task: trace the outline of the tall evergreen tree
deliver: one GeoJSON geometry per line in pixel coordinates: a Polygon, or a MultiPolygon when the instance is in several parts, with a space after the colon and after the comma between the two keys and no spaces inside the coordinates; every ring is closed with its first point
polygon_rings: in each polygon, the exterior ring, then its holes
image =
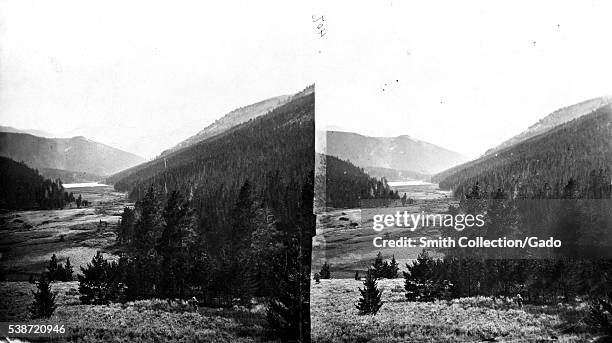
{"type": "Polygon", "coordinates": [[[47,272],[49,281],[53,281],[58,279],[60,272],[61,272],[57,257],[54,253],[51,258],[47,267],[47,272]]]}
{"type": "Polygon", "coordinates": [[[187,200],[176,190],[171,192],[163,212],[163,230],[158,242],[158,249],[162,259],[161,291],[163,296],[171,298],[177,297],[184,298],[188,276],[191,267],[190,254],[191,248],[195,241],[195,218],[187,200]]]}
{"type": "Polygon", "coordinates": [[[89,304],[102,305],[107,304],[120,298],[122,290],[122,286],[118,277],[119,275],[116,264],[112,264],[105,260],[101,252],[98,252],[92,259],[91,263],[88,263],[86,268],[81,267],[81,271],[82,275],[78,275],[80,299],[83,304],[89,304]]]}
{"type": "Polygon", "coordinates": [[[51,287],[47,279],[43,275],[37,284],[37,292],[31,291],[34,297],[34,301],[29,308],[30,312],[32,318],[47,318],[51,316],[56,308],[55,301],[56,294],[51,291],[51,287]]]}
{"type": "Polygon", "coordinates": [[[359,292],[361,293],[361,297],[356,305],[360,315],[369,315],[367,314],[375,315],[379,310],[383,304],[381,299],[382,291],[378,289],[377,284],[377,280],[372,269],[368,269],[364,282],[364,288],[359,288],[359,292]]]}
{"type": "Polygon", "coordinates": [[[321,269],[319,273],[322,280],[323,279],[331,279],[331,275],[330,266],[327,262],[323,262],[325,263],[321,266],[321,269]]]}

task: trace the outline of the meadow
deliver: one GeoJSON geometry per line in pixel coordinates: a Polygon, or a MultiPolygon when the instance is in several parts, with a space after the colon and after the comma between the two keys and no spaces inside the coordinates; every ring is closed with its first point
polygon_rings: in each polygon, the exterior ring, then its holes
{"type": "Polygon", "coordinates": [[[403,288],[404,278],[378,280],[378,287],[383,290],[382,299],[384,303],[377,315],[358,315],[355,304],[359,298],[358,288],[363,286],[363,282],[352,279],[327,279],[311,285],[312,343],[349,342],[481,342],[485,341],[500,342],[589,342],[597,336],[591,333],[585,320],[588,315],[588,307],[586,303],[547,305],[525,305],[521,308],[510,301],[500,298],[496,299],[485,297],[464,298],[430,303],[409,302],[405,300],[403,288]]]}
{"type": "Polygon", "coordinates": [[[61,341],[84,342],[234,342],[242,343],[251,342],[274,342],[271,332],[267,324],[264,307],[258,304],[249,309],[244,307],[224,308],[201,308],[195,313],[188,305],[156,299],[136,301],[123,304],[115,303],[108,305],[81,305],[78,296],[78,282],[52,282],[52,291],[56,293],[56,302],[58,306],[51,318],[47,320],[30,320],[27,308],[32,300],[31,292],[36,286],[27,282],[1,282],[0,287],[0,321],[35,323],[39,322],[64,324],[67,330],[67,335],[62,337],[61,341]]]}
{"type": "Polygon", "coordinates": [[[69,189],[76,196],[80,195],[91,203],[90,207],[78,208],[74,207],[57,210],[47,210],[15,211],[0,213],[0,261],[3,271],[5,280],[14,281],[21,281],[28,280],[31,274],[37,275],[45,271],[46,266],[53,253],[63,263],[68,257],[77,273],[80,266],[85,266],[99,250],[104,251],[107,258],[113,259],[114,246],[116,234],[115,229],[120,218],[124,206],[134,205],[127,201],[124,193],[117,192],[109,187],[90,187],[69,189]]]}

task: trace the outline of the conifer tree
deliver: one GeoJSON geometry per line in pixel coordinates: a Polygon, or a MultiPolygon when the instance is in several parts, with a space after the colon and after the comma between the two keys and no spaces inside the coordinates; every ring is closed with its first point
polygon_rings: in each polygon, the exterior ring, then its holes
{"type": "Polygon", "coordinates": [[[323,262],[325,263],[321,266],[320,275],[321,279],[331,279],[330,265],[326,262],[323,262]]]}
{"type": "Polygon", "coordinates": [[[49,281],[53,281],[57,280],[61,270],[60,269],[60,265],[58,264],[58,260],[55,254],[53,254],[51,258],[47,267],[47,272],[49,281]]]}
{"type": "Polygon", "coordinates": [[[158,241],[158,249],[162,259],[161,291],[163,296],[171,298],[180,297],[184,297],[185,293],[187,280],[190,268],[190,250],[195,240],[195,231],[194,233],[195,220],[191,209],[187,200],[176,190],[171,192],[163,212],[163,230],[158,241]]]}
{"type": "Polygon", "coordinates": [[[63,267],[63,273],[61,281],[72,281],[73,279],[73,267],[70,262],[70,260],[68,257],[65,264],[63,267]]]}
{"type": "Polygon", "coordinates": [[[43,275],[37,284],[37,292],[31,291],[34,296],[34,301],[29,308],[32,319],[41,318],[49,318],[53,313],[56,308],[55,301],[55,294],[51,291],[51,287],[47,279],[43,275]]]}
{"type": "Polygon", "coordinates": [[[399,266],[396,260],[394,255],[393,255],[390,263],[388,268],[388,272],[386,276],[384,277],[391,279],[397,278],[397,275],[399,271],[399,266]]]}
{"type": "Polygon", "coordinates": [[[375,278],[379,278],[383,276],[384,272],[384,263],[382,253],[379,251],[373,263],[371,268],[375,278]]]}
{"type": "Polygon", "coordinates": [[[359,273],[359,271],[356,271],[354,277],[355,280],[359,280],[361,279],[359,273]]]}
{"type": "Polygon", "coordinates": [[[379,310],[383,304],[381,299],[382,291],[377,288],[377,279],[374,275],[374,273],[371,268],[367,272],[366,277],[364,281],[364,288],[359,288],[359,292],[361,293],[361,297],[355,307],[359,310],[359,315],[369,315],[367,314],[375,315],[379,310]]]}
{"type": "Polygon", "coordinates": [[[91,263],[88,263],[86,268],[81,267],[82,275],[77,275],[79,282],[79,287],[80,299],[83,304],[90,304],[103,305],[115,300],[120,297],[121,286],[117,279],[118,274],[116,268],[116,264],[111,264],[103,258],[102,252],[98,252],[92,259],[91,263]]]}
{"type": "Polygon", "coordinates": [[[408,264],[406,266],[408,271],[404,273],[406,294],[405,295],[408,301],[419,301],[426,302],[435,300],[439,296],[437,282],[434,277],[434,269],[435,261],[428,255],[426,251],[423,251],[412,265],[408,264]]]}

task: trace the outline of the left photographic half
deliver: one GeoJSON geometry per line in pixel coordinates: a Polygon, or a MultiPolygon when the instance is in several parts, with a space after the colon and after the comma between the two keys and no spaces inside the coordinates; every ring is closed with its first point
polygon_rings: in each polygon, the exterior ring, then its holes
{"type": "Polygon", "coordinates": [[[0,0],[0,271],[0,341],[16,338],[25,341],[130,342],[310,342],[309,286],[312,238],[316,227],[313,206],[315,150],[315,84],[310,72],[313,35],[310,10],[278,2],[193,4],[56,1],[42,2],[0,0]]]}

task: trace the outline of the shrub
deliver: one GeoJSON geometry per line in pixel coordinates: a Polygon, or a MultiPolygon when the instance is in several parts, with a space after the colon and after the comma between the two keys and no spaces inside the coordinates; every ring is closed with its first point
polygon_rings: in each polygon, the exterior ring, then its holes
{"type": "Polygon", "coordinates": [[[320,279],[331,279],[330,265],[326,262],[322,265],[320,273],[320,279]]]}

